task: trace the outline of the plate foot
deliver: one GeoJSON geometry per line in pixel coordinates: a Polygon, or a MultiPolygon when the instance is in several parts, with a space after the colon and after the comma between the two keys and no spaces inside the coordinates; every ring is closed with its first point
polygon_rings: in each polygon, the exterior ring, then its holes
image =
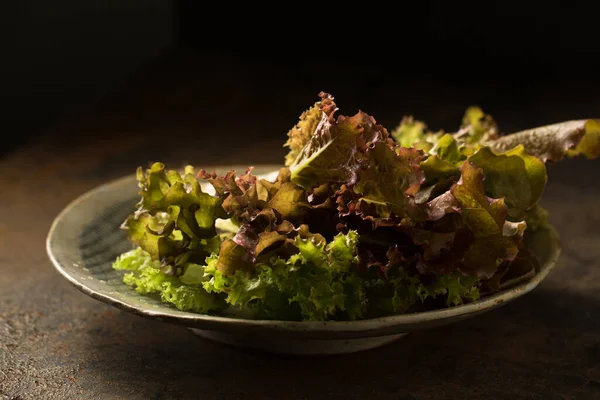
{"type": "Polygon", "coordinates": [[[192,332],[201,337],[218,342],[238,347],[255,349],[277,354],[298,355],[331,355],[355,353],[376,348],[392,342],[407,334],[404,333],[386,336],[352,339],[328,339],[324,340],[306,339],[262,338],[259,336],[240,335],[190,328],[192,332]]]}

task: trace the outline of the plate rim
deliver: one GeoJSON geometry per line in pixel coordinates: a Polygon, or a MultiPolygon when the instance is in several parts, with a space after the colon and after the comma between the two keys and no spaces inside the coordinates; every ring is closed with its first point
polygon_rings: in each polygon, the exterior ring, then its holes
{"type": "MultiPolygon", "coordinates": [[[[188,327],[219,331],[225,331],[242,326],[252,329],[277,331],[290,333],[299,332],[321,334],[343,334],[357,337],[378,336],[392,332],[406,332],[421,329],[418,325],[438,325],[472,316],[497,308],[534,290],[549,274],[555,267],[561,253],[560,243],[556,241],[547,262],[528,280],[470,303],[446,308],[406,314],[393,315],[352,321],[296,321],[238,318],[181,311],[165,304],[163,309],[143,308],[114,297],[104,291],[93,289],[69,273],[54,254],[53,241],[57,230],[68,214],[76,207],[103,191],[120,186],[127,182],[136,183],[135,175],[130,174],[101,184],[81,194],[66,205],[55,217],[46,236],[46,252],[55,269],[73,286],[89,297],[139,316],[155,319],[188,327]]],[[[236,169],[245,167],[223,165],[203,168],[207,170],[218,169],[236,169]]],[[[257,164],[256,167],[275,170],[283,166],[275,164],[257,164]]],[[[555,229],[551,227],[553,234],[557,235],[555,229]]]]}

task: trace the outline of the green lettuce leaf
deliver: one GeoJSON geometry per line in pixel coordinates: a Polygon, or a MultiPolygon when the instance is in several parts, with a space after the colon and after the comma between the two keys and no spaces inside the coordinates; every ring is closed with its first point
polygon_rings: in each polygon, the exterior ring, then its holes
{"type": "Polygon", "coordinates": [[[231,305],[242,309],[249,308],[255,314],[264,318],[274,318],[320,320],[338,318],[342,315],[350,319],[355,319],[361,316],[366,305],[366,300],[362,287],[362,280],[352,274],[351,267],[357,262],[356,249],[357,233],[352,231],[347,234],[339,234],[328,244],[323,237],[309,233],[305,228],[292,240],[297,252],[285,259],[277,256],[258,264],[254,271],[250,271],[239,269],[229,276],[222,274],[218,267],[218,257],[214,257],[208,261],[206,272],[212,277],[202,283],[208,293],[226,293],[225,301],[231,305]]]}
{"type": "Polygon", "coordinates": [[[474,106],[470,106],[466,111],[463,118],[460,130],[454,134],[456,138],[468,144],[478,144],[492,140],[498,139],[498,127],[492,116],[485,113],[480,107],[474,106]]]}
{"type": "Polygon", "coordinates": [[[127,231],[128,239],[150,254],[153,259],[159,261],[167,273],[172,274],[176,273],[178,267],[188,261],[202,263],[214,248],[218,239],[215,223],[218,218],[226,218],[227,214],[221,205],[221,200],[203,191],[192,167],[186,167],[184,175],[174,170],[166,170],[163,164],[155,163],[145,172],[139,167],[137,174],[141,198],[136,212],[128,217],[121,227],[127,231]]]}
{"type": "Polygon", "coordinates": [[[511,150],[497,155],[487,147],[483,147],[470,157],[469,161],[474,165],[482,169],[485,179],[483,183],[486,195],[495,198],[503,198],[509,209],[510,214],[516,217],[522,216],[525,211],[537,204],[544,190],[547,180],[546,168],[543,162],[539,159],[526,153],[523,145],[519,145],[511,150]]]}
{"type": "Polygon", "coordinates": [[[452,134],[443,134],[437,141],[429,153],[436,156],[440,159],[450,164],[455,165],[465,159],[465,156],[461,153],[461,149],[457,141],[452,134]]]}
{"type": "Polygon", "coordinates": [[[475,277],[465,275],[457,271],[442,275],[432,276],[411,275],[406,268],[395,269],[393,274],[385,279],[375,279],[364,282],[368,300],[366,315],[371,318],[397,314],[403,314],[431,309],[456,306],[477,300],[480,296],[480,280],[475,277]]]}
{"type": "Polygon", "coordinates": [[[426,147],[431,149],[432,143],[427,140],[429,135],[426,124],[424,122],[416,120],[411,116],[406,116],[395,129],[391,131],[391,135],[393,138],[400,146],[408,148],[414,147],[419,144],[426,143],[426,147]]]}
{"type": "Polygon", "coordinates": [[[479,281],[476,277],[464,275],[456,271],[448,274],[439,275],[429,285],[420,285],[418,288],[418,295],[423,302],[430,298],[434,299],[441,297],[445,299],[445,304],[447,307],[460,305],[472,301],[478,300],[480,296],[479,281]]]}
{"type": "Polygon", "coordinates": [[[457,181],[460,176],[460,166],[466,157],[462,153],[457,141],[451,134],[443,134],[429,152],[429,156],[420,163],[420,167],[424,174],[424,181],[420,189],[415,195],[415,200],[417,204],[422,204],[429,201],[445,192],[457,181]]]}
{"type": "MultiPolygon", "coordinates": [[[[448,135],[457,141],[464,149],[465,153],[469,154],[471,150],[479,148],[480,144],[488,141],[497,139],[499,136],[498,126],[492,117],[484,112],[480,107],[472,106],[465,111],[459,129],[452,133],[447,133],[443,131],[439,131],[435,132],[428,129],[426,124],[422,121],[415,120],[412,116],[406,116],[402,118],[401,122],[390,134],[398,144],[403,147],[413,147],[424,150],[430,154],[438,154],[442,158],[446,158],[436,152],[436,146],[441,139],[449,140],[448,135]]],[[[447,145],[442,144],[442,148],[447,145]]]]}
{"type": "MultiPolygon", "coordinates": [[[[198,313],[208,313],[222,310],[226,304],[217,296],[210,294],[200,286],[194,286],[174,276],[165,274],[161,269],[160,262],[153,259],[149,253],[139,247],[119,256],[113,264],[113,269],[129,271],[123,278],[124,283],[135,288],[136,292],[145,295],[158,295],[163,302],[172,304],[180,310],[198,313]]],[[[194,269],[203,267],[190,263],[186,268],[190,266],[194,269]]]]}

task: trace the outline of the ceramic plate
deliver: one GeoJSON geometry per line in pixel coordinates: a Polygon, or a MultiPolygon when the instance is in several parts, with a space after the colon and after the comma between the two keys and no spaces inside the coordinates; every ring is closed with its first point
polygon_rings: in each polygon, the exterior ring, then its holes
{"type": "MultiPolygon", "coordinates": [[[[134,176],[129,176],[96,188],[73,201],[54,220],[47,239],[47,252],[56,269],[74,286],[91,297],[138,315],[184,326],[203,337],[230,344],[281,353],[296,354],[335,354],[355,352],[372,348],[388,343],[410,332],[456,322],[492,310],[533,290],[552,270],[560,253],[555,235],[540,239],[543,265],[540,270],[526,277],[503,283],[501,291],[472,303],[446,309],[351,322],[297,322],[262,320],[251,320],[204,315],[180,311],[171,306],[153,298],[140,295],[122,282],[123,272],[112,270],[112,263],[119,254],[132,248],[119,226],[134,209],[139,199],[137,182],[134,176]]],[[[256,166],[253,172],[258,175],[274,177],[279,169],[276,165],[256,166]]],[[[231,169],[243,171],[246,167],[208,168],[222,174],[231,169]]]]}

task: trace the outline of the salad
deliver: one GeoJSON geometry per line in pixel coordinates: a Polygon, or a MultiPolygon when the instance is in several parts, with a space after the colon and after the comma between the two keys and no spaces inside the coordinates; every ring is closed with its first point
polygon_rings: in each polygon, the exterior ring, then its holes
{"type": "Polygon", "coordinates": [[[333,96],[322,92],[317,102],[302,114],[287,136],[285,165],[272,180],[253,175],[251,168],[222,175],[188,166],[184,170],[168,169],[161,162],[137,170],[141,200],[122,226],[134,248],[118,257],[112,267],[126,272],[122,280],[140,294],[154,296],[184,311],[243,318],[312,321],[365,319],[461,305],[498,290],[503,280],[533,273],[541,264],[531,245],[537,233],[551,230],[546,212],[538,203],[547,181],[546,164],[579,155],[592,159],[600,156],[600,120],[570,121],[506,135],[501,132],[493,118],[477,107],[468,108],[456,132],[432,131],[422,122],[406,116],[395,129],[389,131],[362,110],[351,116],[339,115],[333,96]]]}

